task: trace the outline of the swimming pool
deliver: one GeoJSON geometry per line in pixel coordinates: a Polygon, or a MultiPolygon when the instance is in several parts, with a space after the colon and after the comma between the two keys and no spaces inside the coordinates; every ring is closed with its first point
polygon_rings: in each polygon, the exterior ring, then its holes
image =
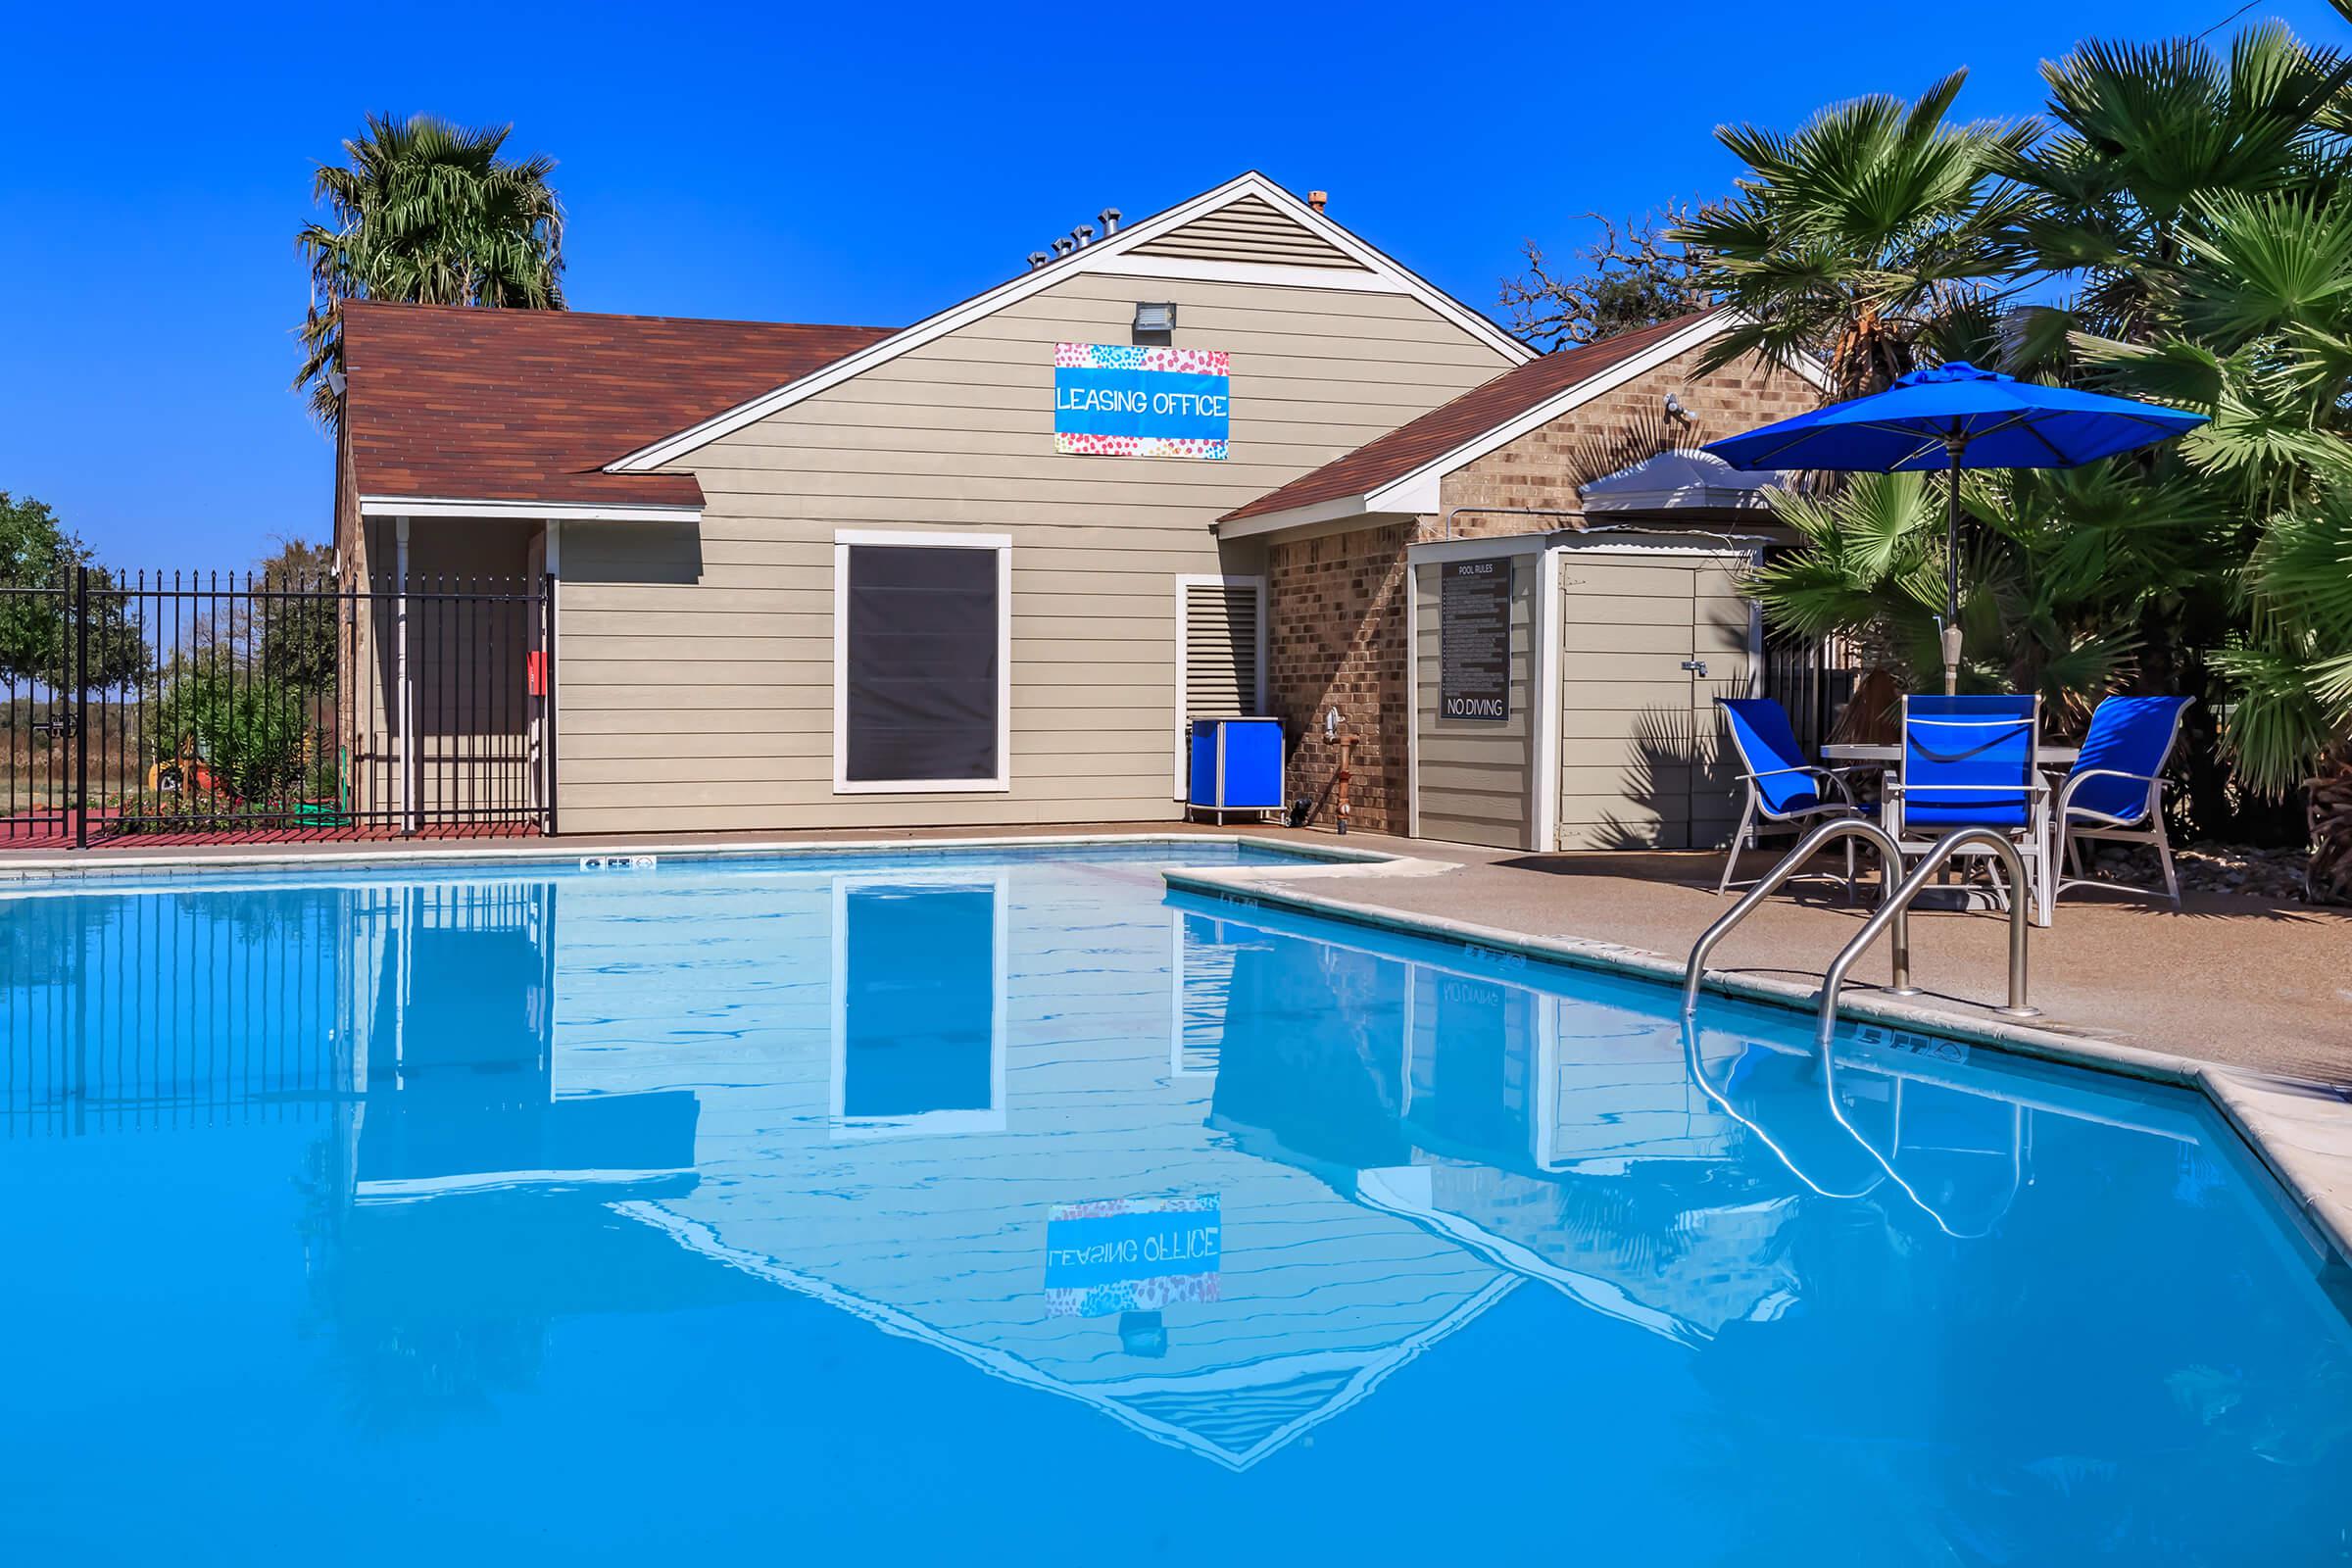
{"type": "Polygon", "coordinates": [[[1687,1036],[1665,988],[1165,892],[1162,866],[1231,862],[1231,848],[844,856],[591,872],[533,867],[300,873],[56,889],[0,900],[6,945],[0,1535],[9,1562],[1070,1560],[1355,1562],[2313,1562],[2342,1555],[2352,1515],[2352,1348],[2342,1281],[2198,1097],[1865,1028],[1840,1038],[1832,1113],[1800,1015],[1712,1001],[1687,1036]]]}

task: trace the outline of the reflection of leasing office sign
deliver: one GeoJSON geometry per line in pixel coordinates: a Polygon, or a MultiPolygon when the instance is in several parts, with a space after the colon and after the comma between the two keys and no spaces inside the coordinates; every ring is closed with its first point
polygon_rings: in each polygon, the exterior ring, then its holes
{"type": "Polygon", "coordinates": [[[1230,415],[1229,362],[1226,352],[1152,346],[1060,343],[1055,346],[1054,424],[1056,451],[1071,454],[1222,460],[1227,457],[1230,415]]]}
{"type": "Polygon", "coordinates": [[[1511,563],[1508,558],[1447,562],[1442,565],[1440,631],[1440,713],[1445,718],[1502,722],[1508,719],[1509,649],[1511,563]]]}
{"type": "Polygon", "coordinates": [[[1174,1301],[1216,1301],[1221,1250],[1220,1198],[1210,1195],[1198,1198],[1138,1201],[1119,1200],[1054,1206],[1048,1215],[1046,1284],[1049,1316],[1093,1316],[1158,1308],[1174,1301]]]}

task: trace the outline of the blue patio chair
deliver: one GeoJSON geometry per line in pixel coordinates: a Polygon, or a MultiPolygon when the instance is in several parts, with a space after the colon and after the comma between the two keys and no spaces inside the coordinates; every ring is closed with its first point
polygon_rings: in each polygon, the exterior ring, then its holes
{"type": "Polygon", "coordinates": [[[2079,759],[2060,787],[2053,811],[2053,828],[2073,876],[2057,882],[2056,893],[2078,886],[2127,886],[2096,881],[2085,874],[2079,841],[2092,839],[2153,844],[2156,850],[2168,899],[2178,907],[2180,899],[2162,812],[2163,773],[2190,699],[2178,697],[2109,697],[2095,710],[2079,759]]]}
{"type": "MultiPolygon", "coordinates": [[[[2031,900],[2035,924],[2048,924],[2053,889],[2048,867],[2049,786],[2036,767],[2039,705],[2037,696],[1914,696],[1904,698],[1902,751],[1899,775],[1887,781],[1890,822],[1906,855],[1925,855],[1943,835],[1962,827],[1987,827],[2007,836],[2023,862],[2031,884],[2017,893],[2031,900]]],[[[1994,852],[1979,848],[1961,853],[1988,857],[1994,852]]],[[[1996,860],[1993,881],[2000,882],[1996,860]]]]}
{"type": "MultiPolygon", "coordinates": [[[[1783,827],[1801,833],[1818,819],[1861,813],[1841,770],[1807,763],[1786,710],[1777,699],[1717,699],[1745,770],[1739,776],[1747,786],[1740,825],[1733,835],[1718,892],[1731,888],[1738,858],[1751,831],[1783,827]]],[[[1854,847],[1850,838],[1846,844],[1846,880],[1850,891],[1854,878],[1854,847]]]]}

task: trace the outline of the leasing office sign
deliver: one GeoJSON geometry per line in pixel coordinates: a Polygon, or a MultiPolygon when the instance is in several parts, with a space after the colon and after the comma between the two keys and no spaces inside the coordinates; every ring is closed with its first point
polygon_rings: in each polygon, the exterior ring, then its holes
{"type": "Polygon", "coordinates": [[[1055,345],[1054,406],[1055,448],[1060,453],[1127,457],[1155,457],[1222,461],[1227,457],[1230,409],[1229,362],[1226,352],[1157,346],[1064,343],[1055,345]]]}

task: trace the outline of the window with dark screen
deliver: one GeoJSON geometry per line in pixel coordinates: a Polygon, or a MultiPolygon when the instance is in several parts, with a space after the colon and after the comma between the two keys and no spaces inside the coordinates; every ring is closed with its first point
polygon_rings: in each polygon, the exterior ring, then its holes
{"type": "Polygon", "coordinates": [[[841,781],[846,786],[1003,787],[1006,779],[1004,755],[1004,549],[996,544],[921,545],[845,542],[837,554],[843,577],[839,729],[841,781]]]}

